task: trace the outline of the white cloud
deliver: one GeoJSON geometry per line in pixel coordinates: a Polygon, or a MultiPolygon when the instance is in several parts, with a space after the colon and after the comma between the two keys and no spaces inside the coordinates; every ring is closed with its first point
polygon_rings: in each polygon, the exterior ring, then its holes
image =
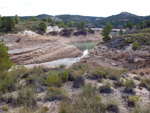
{"type": "Polygon", "coordinates": [[[122,0],[124,1],[120,0],[0,0],[0,14],[3,16],[13,15],[17,14],[21,16],[32,15],[37,15],[43,13],[52,15],[65,14],[75,14],[91,16],[109,16],[113,14],[117,14],[123,11],[131,12],[132,13],[143,16],[148,15],[150,15],[150,9],[149,5],[150,1],[148,0],[122,0]]]}

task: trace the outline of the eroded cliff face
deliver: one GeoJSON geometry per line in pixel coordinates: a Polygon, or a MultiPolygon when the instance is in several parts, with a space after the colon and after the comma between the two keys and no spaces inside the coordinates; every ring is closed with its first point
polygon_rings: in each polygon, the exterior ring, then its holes
{"type": "Polygon", "coordinates": [[[4,36],[1,36],[0,39],[5,39],[5,44],[9,47],[9,51],[10,59],[13,63],[24,65],[29,64],[34,64],[48,62],[55,60],[66,58],[72,58],[77,57],[82,55],[82,53],[79,49],[72,45],[69,44],[77,42],[99,41],[97,42],[101,41],[102,38],[99,32],[96,32],[94,35],[90,34],[84,37],[85,36],[77,36],[79,37],[73,36],[69,37],[49,36],[36,35],[31,32],[23,34],[8,34],[4,36]]]}
{"type": "Polygon", "coordinates": [[[25,39],[23,38],[24,41],[20,41],[20,42],[15,44],[15,41],[13,45],[10,45],[10,51],[9,49],[10,59],[13,63],[25,65],[26,64],[41,63],[50,61],[65,58],[69,58],[76,57],[82,55],[82,52],[79,50],[74,46],[70,45],[66,45],[66,44],[55,41],[47,40],[43,41],[40,39],[32,39],[32,40],[27,38],[25,39]]]}

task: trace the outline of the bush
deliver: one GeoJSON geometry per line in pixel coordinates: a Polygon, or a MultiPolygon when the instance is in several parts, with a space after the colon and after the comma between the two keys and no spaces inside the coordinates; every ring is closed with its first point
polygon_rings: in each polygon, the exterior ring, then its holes
{"type": "Polygon", "coordinates": [[[129,80],[127,78],[125,84],[126,88],[131,89],[135,88],[136,86],[133,80],[129,80]]]}
{"type": "Polygon", "coordinates": [[[116,105],[111,104],[107,106],[107,111],[115,113],[119,113],[119,109],[117,105],[116,105]]]}
{"type": "Polygon", "coordinates": [[[102,69],[104,70],[109,79],[114,80],[119,80],[120,76],[124,71],[125,70],[118,70],[110,68],[106,68],[102,69]]]}
{"type": "Polygon", "coordinates": [[[62,82],[64,82],[68,81],[68,72],[65,71],[61,73],[60,77],[62,80],[62,82]]]}
{"type": "Polygon", "coordinates": [[[50,74],[46,79],[46,84],[49,86],[55,86],[60,87],[61,85],[61,79],[55,72],[54,74],[50,74]]]}
{"type": "Polygon", "coordinates": [[[75,36],[83,35],[86,36],[87,34],[88,33],[84,30],[81,30],[74,33],[75,36]]]}
{"type": "Polygon", "coordinates": [[[123,87],[124,85],[124,79],[122,79],[113,83],[117,88],[119,87],[123,87]]]}
{"type": "Polygon", "coordinates": [[[135,107],[135,105],[139,100],[140,96],[134,96],[136,97],[128,96],[126,99],[127,103],[129,107],[135,107]]]}
{"type": "Polygon", "coordinates": [[[70,29],[64,29],[63,31],[62,29],[61,36],[67,37],[70,37],[72,32],[72,30],[70,29]]]}
{"type": "Polygon", "coordinates": [[[6,78],[2,81],[1,80],[0,86],[1,84],[1,90],[3,93],[15,91],[16,90],[15,81],[11,78],[8,77],[6,78]]]}
{"type": "Polygon", "coordinates": [[[82,76],[78,76],[78,78],[77,76],[73,84],[74,89],[75,88],[79,88],[83,86],[84,86],[85,82],[84,78],[82,76]]]}
{"type": "Polygon", "coordinates": [[[44,31],[42,32],[46,32],[47,27],[45,23],[43,22],[42,21],[39,25],[39,30],[44,31]]]}
{"type": "Polygon", "coordinates": [[[135,95],[136,92],[133,91],[133,88],[137,87],[136,86],[133,80],[130,80],[126,79],[125,86],[127,88],[124,89],[124,93],[135,95]]]}
{"type": "Polygon", "coordinates": [[[132,49],[135,50],[137,50],[139,47],[137,43],[135,41],[132,45],[132,49]]]}
{"type": "Polygon", "coordinates": [[[60,100],[64,99],[66,96],[63,91],[59,88],[53,87],[49,87],[46,94],[45,101],[49,101],[60,100]]]}
{"type": "Polygon", "coordinates": [[[91,29],[91,27],[89,27],[88,30],[89,33],[94,34],[95,33],[94,30],[91,29]]]}
{"type": "Polygon", "coordinates": [[[149,90],[150,92],[150,79],[141,79],[140,86],[147,88],[147,90],[149,90]]]}
{"type": "Polygon", "coordinates": [[[105,108],[104,104],[102,104],[101,98],[99,94],[97,94],[96,89],[96,87],[91,85],[91,84],[86,85],[88,86],[83,87],[82,92],[79,97],[78,95],[75,99],[75,102],[71,103],[70,101],[64,101],[60,104],[59,108],[59,112],[62,113],[102,113],[100,112],[104,113],[106,110],[106,106],[105,108]]]}
{"type": "Polygon", "coordinates": [[[108,82],[105,86],[101,86],[99,89],[100,93],[104,93],[109,94],[107,93],[112,93],[112,90],[109,83],[108,82]]]}
{"type": "Polygon", "coordinates": [[[99,68],[95,68],[97,69],[93,69],[88,77],[91,79],[98,79],[102,78],[107,74],[99,68]]]}
{"type": "Polygon", "coordinates": [[[21,105],[29,107],[35,107],[37,104],[37,99],[36,101],[35,91],[34,93],[33,89],[28,89],[30,88],[23,90],[22,90],[18,92],[17,103],[17,105],[21,105]]]}

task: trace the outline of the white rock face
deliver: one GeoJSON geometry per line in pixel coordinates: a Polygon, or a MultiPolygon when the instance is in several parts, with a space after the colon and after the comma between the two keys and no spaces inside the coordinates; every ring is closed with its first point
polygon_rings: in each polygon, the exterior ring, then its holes
{"type": "Polygon", "coordinates": [[[58,26],[51,27],[53,26],[48,26],[46,31],[47,33],[50,32],[55,31],[59,32],[63,30],[63,28],[59,28],[58,26]]]}
{"type": "Polygon", "coordinates": [[[32,31],[24,30],[26,31],[20,32],[16,35],[27,36],[34,36],[32,37],[40,36],[38,34],[32,31]]]}

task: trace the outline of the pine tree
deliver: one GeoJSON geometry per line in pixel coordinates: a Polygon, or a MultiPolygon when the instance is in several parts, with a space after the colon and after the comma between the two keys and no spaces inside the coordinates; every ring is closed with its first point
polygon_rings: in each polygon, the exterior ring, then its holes
{"type": "Polygon", "coordinates": [[[19,24],[20,20],[21,19],[17,16],[19,15],[15,15],[14,20],[15,20],[15,24],[19,24]]]}
{"type": "Polygon", "coordinates": [[[126,23],[125,28],[130,28],[128,29],[132,30],[133,26],[132,22],[127,22],[127,25],[126,23]]]}
{"type": "Polygon", "coordinates": [[[71,28],[72,28],[74,24],[73,21],[69,20],[67,24],[68,27],[71,28]]]}
{"type": "Polygon", "coordinates": [[[104,36],[103,39],[104,42],[106,42],[110,40],[110,36],[109,35],[112,31],[112,26],[109,22],[107,23],[106,24],[102,31],[102,35],[104,36]]]}
{"type": "Polygon", "coordinates": [[[11,31],[14,29],[15,25],[15,24],[14,20],[10,17],[2,17],[1,22],[1,26],[6,32],[11,31]]]}
{"type": "Polygon", "coordinates": [[[8,48],[6,45],[5,47],[4,40],[1,40],[0,43],[0,79],[4,79],[6,77],[7,73],[7,71],[11,68],[12,64],[10,60],[9,59],[8,48]]]}
{"type": "Polygon", "coordinates": [[[42,22],[39,24],[39,28],[40,30],[45,32],[47,28],[45,23],[43,22],[42,22]]]}

